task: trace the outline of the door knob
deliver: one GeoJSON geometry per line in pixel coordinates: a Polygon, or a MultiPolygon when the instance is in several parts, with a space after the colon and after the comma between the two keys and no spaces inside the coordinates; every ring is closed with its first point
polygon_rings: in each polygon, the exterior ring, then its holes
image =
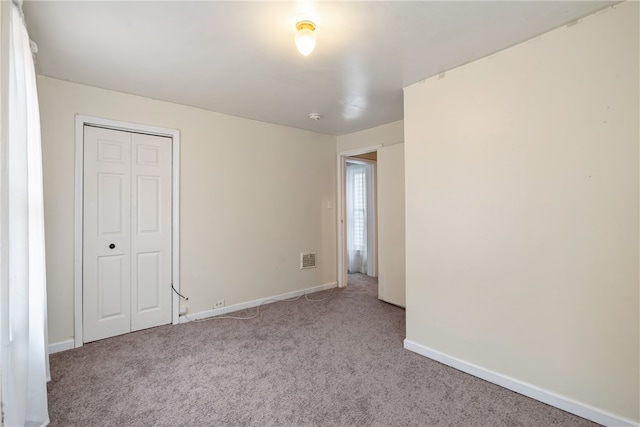
{"type": "Polygon", "coordinates": [[[111,243],[109,246],[110,249],[114,249],[115,248],[115,244],[111,243]]]}

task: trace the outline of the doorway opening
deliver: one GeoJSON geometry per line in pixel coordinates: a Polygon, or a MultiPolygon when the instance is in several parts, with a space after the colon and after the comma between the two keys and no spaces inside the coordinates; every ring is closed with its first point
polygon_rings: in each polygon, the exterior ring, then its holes
{"type": "Polygon", "coordinates": [[[339,153],[339,225],[339,259],[338,266],[339,286],[355,285],[368,288],[378,294],[377,267],[378,240],[377,235],[377,180],[376,175],[377,149],[368,149],[357,152],[339,153]]]}

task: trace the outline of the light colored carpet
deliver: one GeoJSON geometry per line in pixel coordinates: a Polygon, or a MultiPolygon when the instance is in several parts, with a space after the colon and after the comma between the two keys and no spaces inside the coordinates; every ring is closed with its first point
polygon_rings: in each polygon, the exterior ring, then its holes
{"type": "Polygon", "coordinates": [[[103,340],[51,356],[52,381],[48,384],[51,426],[431,426],[594,426],[590,422],[471,376],[403,349],[405,310],[377,300],[377,282],[361,275],[351,275],[348,288],[312,294],[315,299],[333,293],[330,299],[320,302],[300,300],[264,305],[260,316],[252,320],[221,320],[160,327],[103,340]]]}

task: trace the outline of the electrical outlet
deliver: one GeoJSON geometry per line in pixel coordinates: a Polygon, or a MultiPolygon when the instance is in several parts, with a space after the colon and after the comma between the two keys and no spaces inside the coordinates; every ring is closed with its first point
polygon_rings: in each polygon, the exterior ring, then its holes
{"type": "Polygon", "coordinates": [[[187,314],[188,309],[186,308],[188,307],[180,307],[179,313],[180,315],[184,315],[187,314]]]}
{"type": "Polygon", "coordinates": [[[214,309],[221,308],[225,306],[225,300],[223,299],[224,300],[219,300],[214,303],[214,309]]]}

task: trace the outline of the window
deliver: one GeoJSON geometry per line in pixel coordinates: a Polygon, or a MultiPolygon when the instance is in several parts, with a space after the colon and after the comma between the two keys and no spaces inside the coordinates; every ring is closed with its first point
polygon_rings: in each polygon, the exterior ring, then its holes
{"type": "Polygon", "coordinates": [[[366,178],[365,169],[362,167],[354,171],[353,194],[353,245],[355,250],[364,251],[365,247],[366,217],[366,178]]]}

